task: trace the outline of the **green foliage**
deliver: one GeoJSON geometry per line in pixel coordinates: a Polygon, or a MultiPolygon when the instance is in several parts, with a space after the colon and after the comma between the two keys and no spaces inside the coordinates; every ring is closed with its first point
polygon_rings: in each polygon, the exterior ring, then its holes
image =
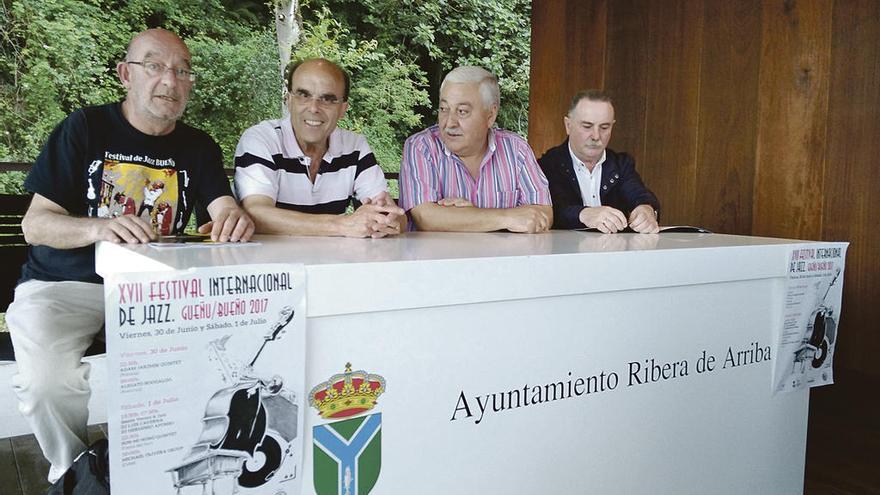
{"type": "MultiPolygon", "coordinates": [[[[377,50],[390,56],[417,63],[427,77],[432,101],[436,102],[440,83],[447,72],[458,65],[479,65],[495,73],[499,79],[502,101],[498,119],[498,126],[526,135],[528,131],[528,118],[531,0],[439,0],[435,1],[413,0],[312,0],[307,4],[321,4],[330,10],[341,25],[363,38],[377,41],[377,50]]],[[[433,109],[422,108],[425,124],[433,123],[436,114],[433,109]]],[[[315,10],[303,6],[304,17],[308,20],[315,10]]]]}
{"type": "Polygon", "coordinates": [[[3,50],[0,65],[0,137],[3,141],[4,159],[33,160],[52,128],[74,108],[115,99],[122,93],[109,76],[113,69],[113,61],[125,45],[106,11],[94,2],[77,2],[58,0],[30,0],[25,2],[4,3],[1,12],[7,20],[0,28],[3,50]]]}
{"type": "Polygon", "coordinates": [[[231,163],[237,141],[245,129],[258,122],[280,114],[283,86],[280,76],[280,63],[275,46],[274,33],[266,29],[246,36],[237,42],[199,38],[187,41],[191,50],[198,77],[185,118],[188,123],[208,132],[221,146],[225,158],[231,163]]]}
{"type": "MultiPolygon", "coordinates": [[[[263,0],[2,0],[0,8],[0,126],[0,161],[33,161],[52,129],[68,114],[79,107],[119,100],[125,96],[114,70],[131,36],[148,27],[163,26],[181,35],[191,48],[197,80],[184,120],[214,136],[229,161],[242,130],[262,120],[280,115],[281,89],[271,1],[263,0]]],[[[366,135],[383,169],[398,170],[403,141],[409,134],[434,122],[439,83],[447,71],[460,64],[478,64],[498,74],[503,98],[497,125],[525,134],[527,123],[531,0],[301,0],[301,13],[305,19],[301,40],[294,50],[294,57],[321,55],[340,62],[352,75],[350,108],[340,125],[366,135]]]]}
{"type": "MultiPolygon", "coordinates": [[[[118,18],[132,28],[125,38],[150,27],[163,27],[176,33],[185,40],[201,37],[232,42],[246,37],[254,27],[264,28],[271,27],[271,23],[248,12],[244,6],[234,6],[235,1],[205,0],[91,0],[105,5],[118,13],[118,18]]],[[[245,2],[249,7],[254,8],[254,2],[245,2]]]]}
{"type": "Polygon", "coordinates": [[[0,194],[22,195],[26,193],[24,189],[23,184],[26,175],[24,172],[16,171],[6,172],[0,173],[0,194]]]}
{"type": "Polygon", "coordinates": [[[317,13],[317,17],[313,24],[306,24],[303,36],[292,57],[297,58],[323,57],[339,62],[351,75],[350,107],[339,126],[364,134],[373,149],[378,162],[387,171],[399,171],[403,142],[413,129],[421,125],[421,117],[414,109],[428,104],[428,96],[424,88],[426,81],[418,66],[377,50],[377,42],[373,40],[356,40],[349,30],[333,19],[326,8],[317,13]]]}
{"type": "Polygon", "coordinates": [[[149,27],[165,27],[181,35],[193,51],[194,69],[200,76],[184,119],[216,137],[229,160],[240,133],[246,126],[279,113],[280,84],[277,53],[270,14],[265,3],[232,0],[7,0],[0,3],[0,16],[6,20],[0,25],[0,161],[33,161],[51,131],[67,114],[80,107],[121,100],[125,95],[115,72],[116,63],[124,58],[126,45],[133,35],[149,27]]]}

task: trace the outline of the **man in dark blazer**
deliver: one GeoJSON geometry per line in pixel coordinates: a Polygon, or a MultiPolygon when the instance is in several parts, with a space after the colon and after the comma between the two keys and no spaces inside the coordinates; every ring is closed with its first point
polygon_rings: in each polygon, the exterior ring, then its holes
{"type": "Polygon", "coordinates": [[[646,188],[635,168],[634,160],[630,155],[607,149],[614,122],[614,109],[608,95],[598,90],[588,90],[576,94],[564,119],[568,139],[558,146],[549,150],[539,159],[539,163],[548,180],[554,211],[553,229],[595,228],[604,233],[613,233],[629,228],[636,232],[647,233],[658,233],[659,202],[654,194],[646,188]]]}

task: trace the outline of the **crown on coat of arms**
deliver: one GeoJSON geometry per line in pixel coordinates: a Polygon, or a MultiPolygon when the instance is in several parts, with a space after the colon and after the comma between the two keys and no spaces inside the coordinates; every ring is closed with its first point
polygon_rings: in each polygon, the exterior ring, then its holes
{"type": "Polygon", "coordinates": [[[350,362],[346,364],[344,373],[334,375],[328,380],[314,387],[309,394],[309,404],[318,410],[321,416],[326,419],[332,419],[348,417],[370,410],[376,405],[376,400],[385,390],[385,380],[382,376],[368,373],[362,370],[352,371],[350,362]]]}

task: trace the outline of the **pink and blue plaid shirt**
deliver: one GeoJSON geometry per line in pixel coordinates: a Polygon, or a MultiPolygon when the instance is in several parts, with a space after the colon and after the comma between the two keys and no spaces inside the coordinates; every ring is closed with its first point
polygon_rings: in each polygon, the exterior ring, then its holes
{"type": "Polygon", "coordinates": [[[478,208],[511,208],[526,205],[551,205],[551,200],[547,179],[540,168],[528,143],[517,134],[497,128],[489,130],[489,146],[480,166],[479,177],[474,179],[460,158],[446,148],[441,142],[439,127],[435,125],[408,138],[404,146],[399,182],[400,205],[406,212],[425,202],[436,202],[441,199],[458,197],[467,199],[478,208]]]}

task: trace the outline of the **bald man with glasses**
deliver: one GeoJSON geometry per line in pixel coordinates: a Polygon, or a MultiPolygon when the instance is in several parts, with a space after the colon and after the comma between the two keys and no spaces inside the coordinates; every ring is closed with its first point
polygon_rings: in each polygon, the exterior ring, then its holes
{"type": "Polygon", "coordinates": [[[235,190],[244,208],[255,220],[257,232],[273,234],[360,237],[378,238],[400,233],[405,223],[404,213],[388,194],[386,179],[363,135],[339,128],[337,124],[348,108],[350,82],[348,74],[335,63],[321,58],[295,62],[288,66],[286,73],[287,92],[284,99],[290,116],[262,122],[246,130],[240,139],[235,152],[235,190]],[[360,205],[350,215],[345,212],[353,197],[360,205]]]}
{"type": "Polygon", "coordinates": [[[22,229],[29,246],[28,259],[6,315],[19,370],[11,382],[19,400],[19,410],[29,423],[50,466],[49,481],[58,480],[88,443],[87,427],[90,365],[81,359],[92,342],[104,332],[104,292],[101,278],[95,272],[95,243],[99,241],[119,243],[147,243],[162,235],[183,233],[195,202],[206,205],[212,221],[198,229],[219,241],[247,241],[255,228],[249,216],[236,204],[223,169],[222,151],[208,134],[180,122],[195,80],[189,49],[178,36],[164,29],[150,29],[135,36],[129,44],[125,59],[117,64],[117,74],[127,93],[123,102],[77,109],[54,129],[24,183],[34,197],[22,221],[22,229]]]}

